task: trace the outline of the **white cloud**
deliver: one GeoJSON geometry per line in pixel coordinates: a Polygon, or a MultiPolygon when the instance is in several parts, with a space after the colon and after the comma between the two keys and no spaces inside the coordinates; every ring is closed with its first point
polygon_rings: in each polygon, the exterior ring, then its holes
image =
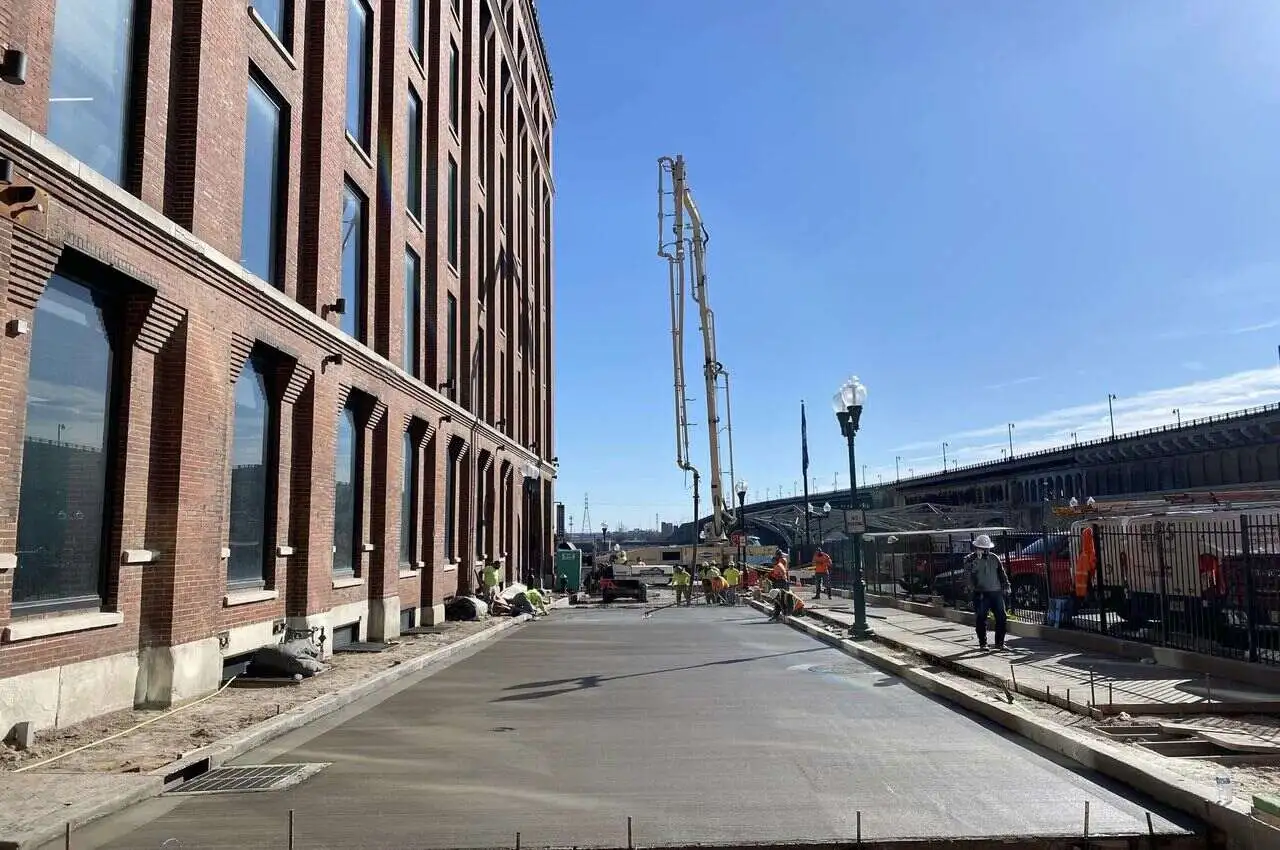
{"type": "MultiPolygon", "coordinates": [[[[1183,424],[1193,419],[1237,411],[1241,409],[1280,402],[1280,368],[1268,368],[1237,373],[1119,398],[1114,403],[1115,429],[1118,434],[1171,425],[1178,419],[1173,410],[1178,408],[1183,424]]],[[[1105,396],[1100,402],[1063,408],[1016,420],[1013,434],[1014,450],[1017,455],[1070,444],[1074,437],[1081,442],[1109,436],[1111,426],[1105,396]]],[[[965,464],[1001,458],[1001,449],[1008,449],[1008,424],[1000,423],[897,447],[895,453],[931,450],[945,439],[950,443],[949,457],[955,457],[965,464]]],[[[930,455],[924,458],[910,457],[911,465],[933,470],[940,461],[930,455]]],[[[902,469],[905,476],[909,460],[904,453],[902,469]]]]}
{"type": "Polygon", "coordinates": [[[986,386],[985,389],[990,390],[999,390],[1027,384],[1036,382],[1042,380],[1042,376],[1028,376],[986,386]]]}
{"type": "Polygon", "coordinates": [[[1251,333],[1280,327],[1280,319],[1278,319],[1232,329],[1229,333],[1233,335],[1237,335],[1251,333]]]}

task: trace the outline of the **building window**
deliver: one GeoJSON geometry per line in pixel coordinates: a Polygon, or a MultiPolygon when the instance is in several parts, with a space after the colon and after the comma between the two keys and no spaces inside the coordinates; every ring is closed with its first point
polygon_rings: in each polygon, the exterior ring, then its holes
{"type": "Polygon", "coordinates": [[[292,0],[251,0],[250,6],[286,49],[291,49],[291,14],[292,0]]]}
{"type": "Polygon", "coordinates": [[[474,391],[474,409],[478,418],[488,420],[487,391],[486,357],[485,336],[484,331],[480,331],[477,336],[476,345],[474,391]]]}
{"type": "Polygon", "coordinates": [[[499,226],[505,229],[506,222],[505,217],[506,205],[505,200],[506,174],[505,155],[499,154],[498,168],[496,174],[496,193],[495,198],[497,206],[497,212],[499,216],[499,226]]]}
{"type": "Polygon", "coordinates": [[[361,341],[365,341],[367,241],[366,230],[366,217],[367,201],[357,189],[347,181],[344,191],[342,214],[342,241],[341,296],[345,300],[344,311],[340,317],[340,330],[361,341]]]}
{"type": "Polygon", "coordinates": [[[410,249],[406,249],[404,267],[404,304],[403,369],[414,377],[421,377],[419,365],[421,361],[421,328],[422,322],[420,296],[420,260],[417,254],[410,249]]]}
{"type": "Polygon", "coordinates": [[[451,293],[447,297],[447,350],[446,379],[450,399],[456,401],[457,397],[458,330],[458,305],[456,297],[451,293]]]}
{"type": "Polygon", "coordinates": [[[17,531],[17,567],[11,591],[14,608],[100,606],[104,587],[104,522],[107,514],[113,392],[116,304],[102,291],[60,275],[52,276],[35,309],[32,329],[17,531]]]}
{"type": "Polygon", "coordinates": [[[369,23],[370,11],[362,0],[348,0],[346,115],[346,130],[364,151],[369,150],[370,104],[371,97],[370,78],[372,44],[369,23]]]}
{"type": "Polygon", "coordinates": [[[400,555],[400,565],[405,566],[412,566],[416,560],[416,526],[415,519],[418,509],[418,470],[419,454],[415,438],[410,431],[405,431],[403,438],[403,462],[401,504],[400,555]]]}
{"type": "Polygon", "coordinates": [[[450,156],[448,162],[448,234],[448,263],[456,269],[458,265],[459,243],[458,200],[458,169],[455,160],[450,156]]]}
{"type": "Polygon", "coordinates": [[[128,118],[131,96],[135,8],[133,0],[57,0],[49,81],[48,138],[105,177],[121,185],[125,181],[128,141],[128,118]]]}
{"type": "Polygon", "coordinates": [[[451,127],[457,134],[461,124],[461,94],[460,65],[459,52],[455,43],[451,39],[449,54],[449,118],[451,127]]]}
{"type": "Polygon", "coordinates": [[[235,385],[230,507],[229,556],[227,570],[228,586],[265,585],[269,507],[271,503],[270,469],[274,413],[267,382],[268,366],[260,357],[250,357],[235,385]]]}
{"type": "Polygon", "coordinates": [[[489,269],[487,253],[486,218],[483,207],[478,207],[476,224],[477,230],[477,254],[476,261],[479,271],[477,277],[479,292],[479,300],[483,303],[489,300],[489,269]]]}
{"type": "Polygon", "coordinates": [[[409,0],[408,23],[408,29],[410,41],[410,49],[415,58],[421,63],[423,61],[425,40],[425,0],[409,0]]]}
{"type": "Polygon", "coordinates": [[[363,431],[358,425],[356,411],[348,404],[341,413],[338,425],[335,471],[335,509],[333,571],[334,575],[352,575],[360,559],[360,520],[362,513],[362,483],[363,431]]]}
{"type": "Polygon", "coordinates": [[[284,176],[286,172],[284,160],[287,150],[285,110],[281,99],[253,74],[249,79],[245,140],[245,158],[241,242],[241,263],[250,271],[271,284],[279,287],[281,276],[280,250],[282,226],[281,204],[284,176]]]}
{"type": "Polygon", "coordinates": [[[486,177],[487,165],[487,152],[488,147],[487,138],[486,113],[483,107],[478,108],[477,121],[478,137],[477,148],[479,179],[480,185],[484,186],[486,177]]]}
{"type": "Polygon", "coordinates": [[[446,457],[444,473],[444,558],[449,561],[455,557],[456,485],[456,470],[457,462],[455,453],[450,449],[446,457]]]}
{"type": "Polygon", "coordinates": [[[421,222],[422,216],[422,187],[423,183],[422,164],[422,101],[414,89],[409,86],[406,128],[406,146],[407,166],[406,170],[407,188],[407,207],[411,214],[421,222]]]}
{"type": "Polygon", "coordinates": [[[486,510],[486,489],[484,481],[485,476],[477,476],[475,491],[475,513],[476,517],[475,528],[475,552],[478,557],[486,555],[485,536],[486,510]]]}

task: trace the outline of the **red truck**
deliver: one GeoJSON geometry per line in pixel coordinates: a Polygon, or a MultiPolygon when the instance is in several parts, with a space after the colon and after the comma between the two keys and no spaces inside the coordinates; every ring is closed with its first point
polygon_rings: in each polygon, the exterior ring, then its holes
{"type": "Polygon", "coordinates": [[[1070,536],[1066,531],[1034,535],[1018,535],[1017,548],[1012,548],[1004,560],[1011,584],[1011,607],[1020,610],[1047,610],[1049,598],[1070,596],[1075,592],[1071,557],[1070,536]]]}

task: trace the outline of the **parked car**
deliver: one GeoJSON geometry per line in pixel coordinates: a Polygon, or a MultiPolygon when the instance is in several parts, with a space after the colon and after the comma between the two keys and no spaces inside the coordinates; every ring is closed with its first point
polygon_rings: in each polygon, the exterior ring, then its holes
{"type": "Polygon", "coordinates": [[[1069,597],[1074,593],[1070,540],[1070,535],[1064,532],[1052,532],[1037,536],[1029,543],[1010,553],[1005,560],[1011,584],[1010,604],[1013,609],[1047,611],[1049,597],[1069,597]]]}

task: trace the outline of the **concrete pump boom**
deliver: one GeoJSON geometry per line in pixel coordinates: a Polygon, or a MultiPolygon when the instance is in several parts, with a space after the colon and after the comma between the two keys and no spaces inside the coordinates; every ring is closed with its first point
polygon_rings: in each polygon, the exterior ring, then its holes
{"type": "Polygon", "coordinates": [[[707,541],[715,545],[725,537],[726,523],[734,518],[725,503],[720,456],[718,399],[719,377],[724,371],[716,356],[714,312],[710,309],[706,270],[706,247],[709,235],[688,186],[683,156],[659,158],[659,222],[658,255],[668,260],[670,305],[671,311],[676,426],[677,466],[694,474],[696,531],[699,474],[689,458],[688,422],[684,370],[684,300],[686,289],[686,262],[690,263],[691,296],[698,305],[704,356],[704,390],[706,402],[712,518],[707,541]],[[671,239],[665,238],[668,219],[671,227],[671,239]]]}

